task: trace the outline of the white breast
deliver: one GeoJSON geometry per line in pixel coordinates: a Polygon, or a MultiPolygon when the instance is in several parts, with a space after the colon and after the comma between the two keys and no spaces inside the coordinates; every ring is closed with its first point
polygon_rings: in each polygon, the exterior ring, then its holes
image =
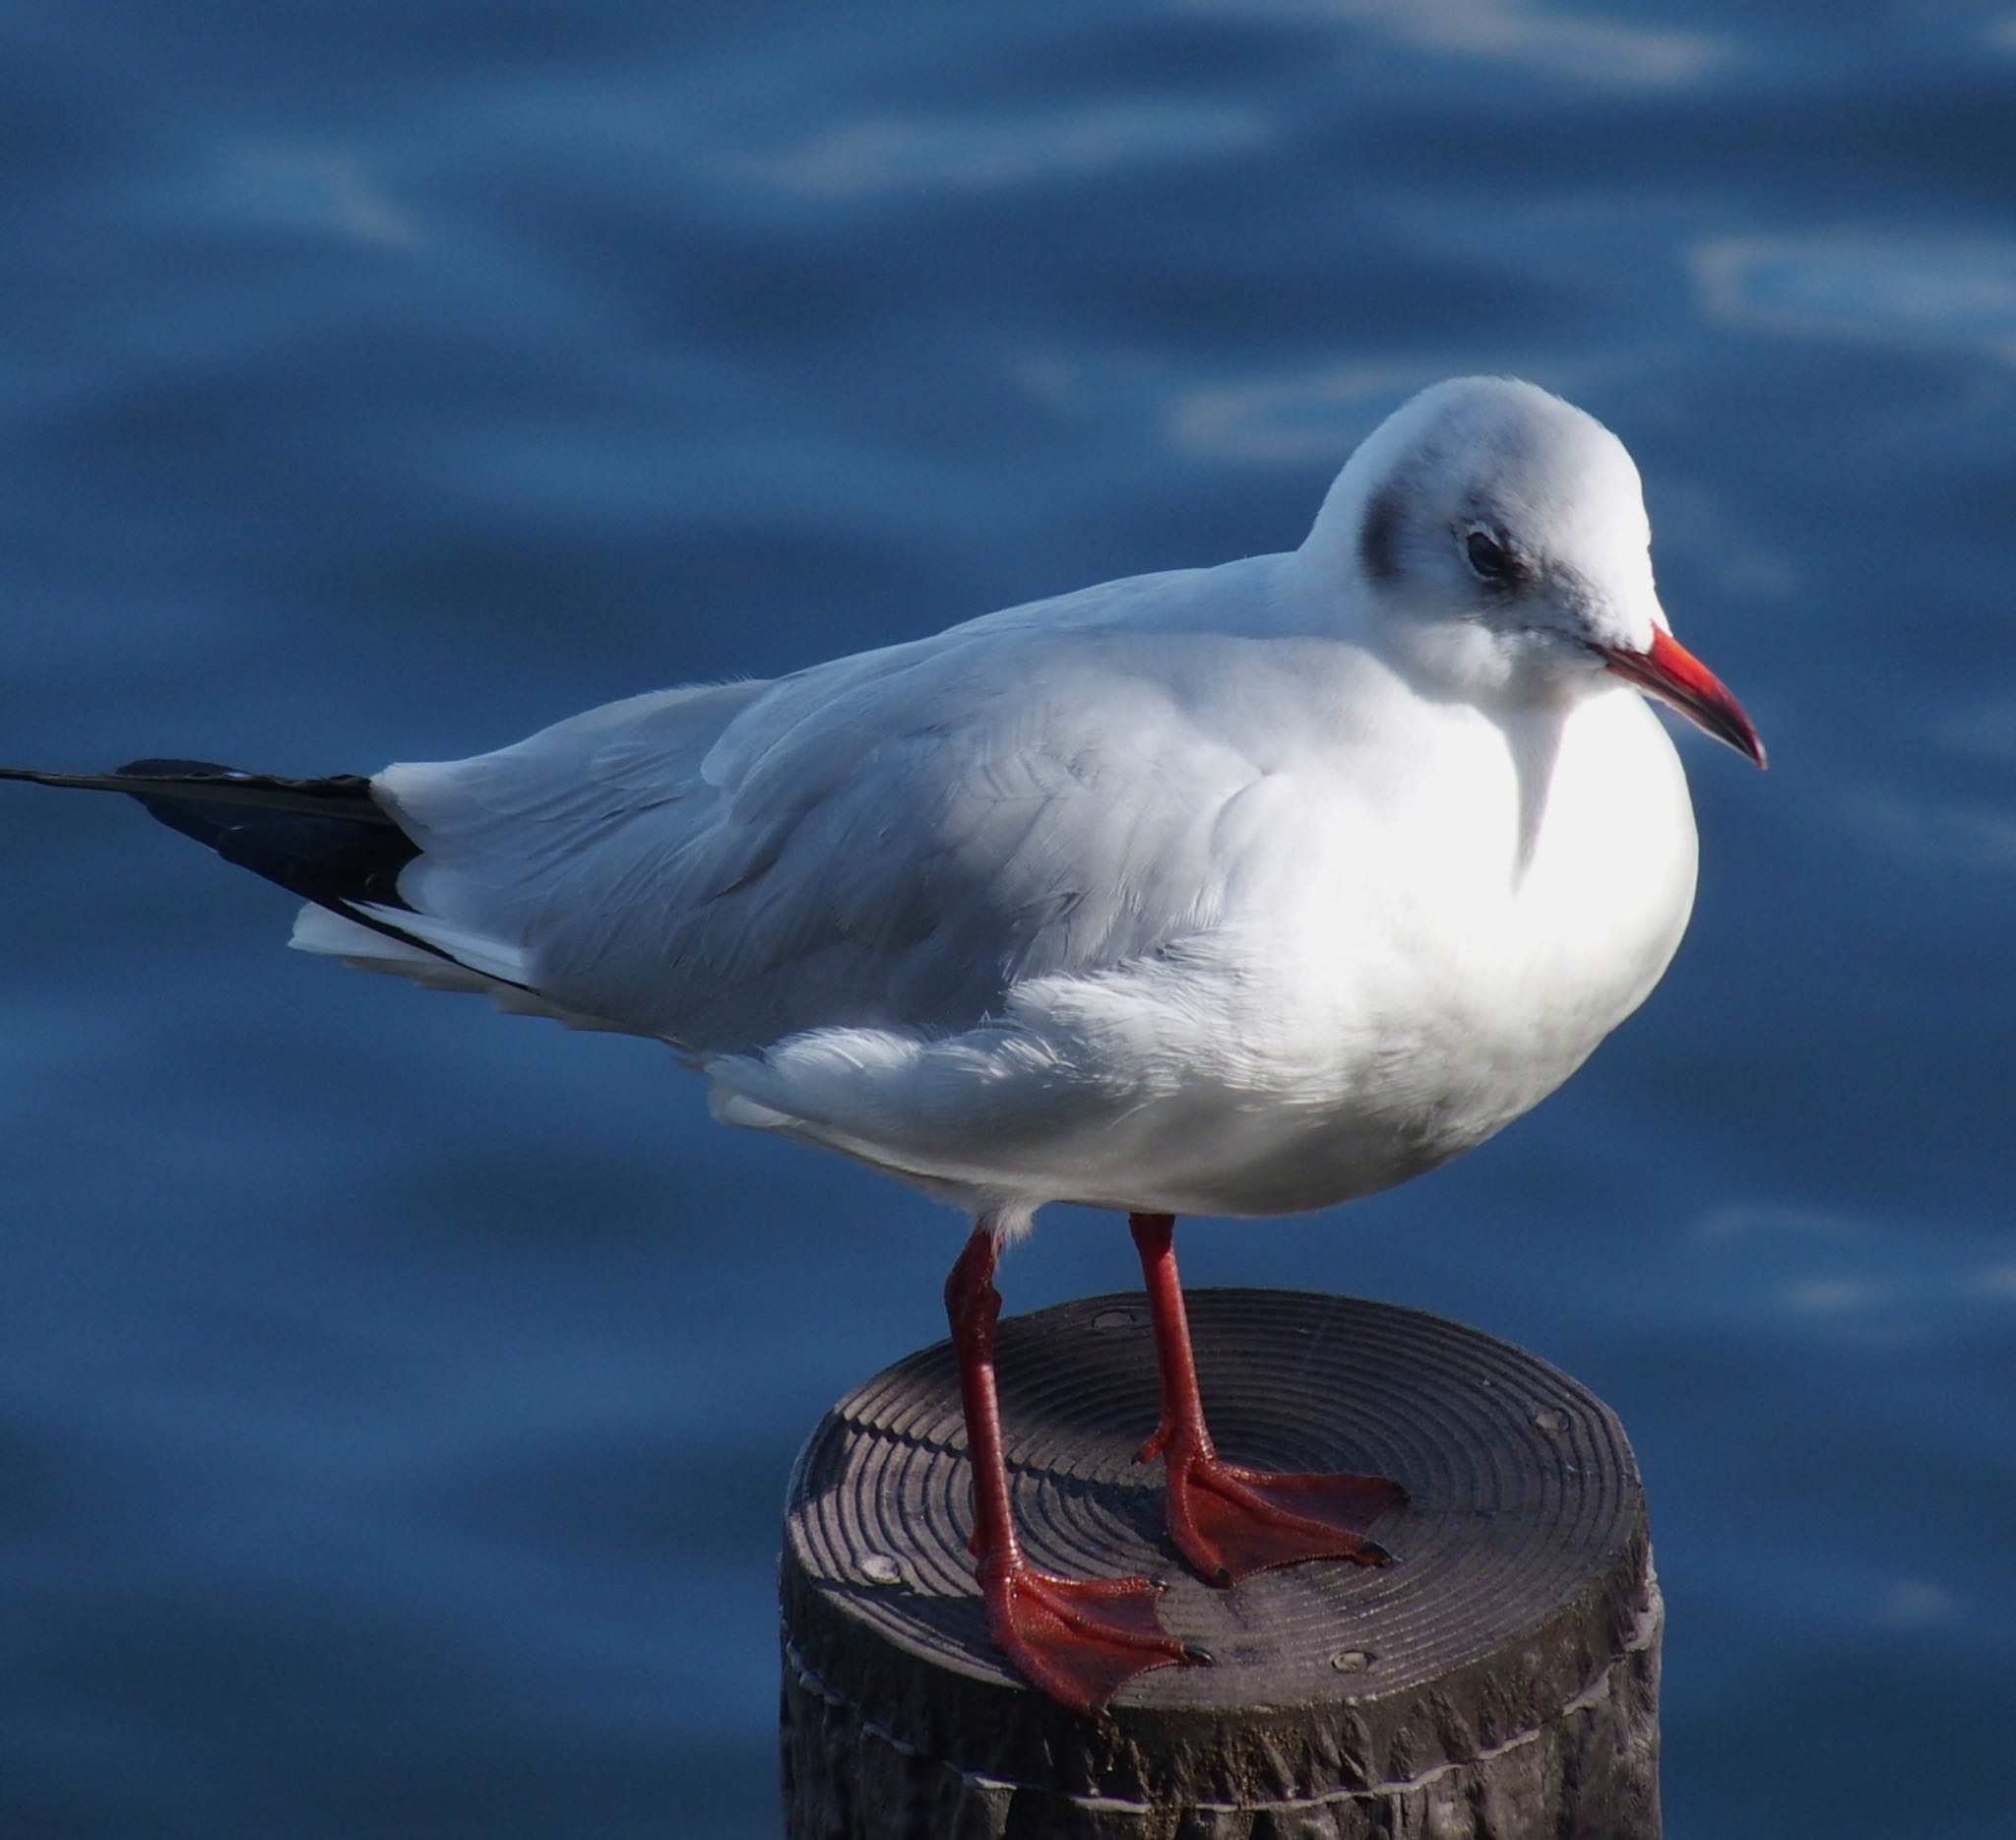
{"type": "Polygon", "coordinates": [[[1274,877],[1211,945],[1220,1006],[1165,1050],[1192,1067],[1190,1101],[1169,1106],[1163,1130],[1149,1108],[1128,1121],[1128,1161],[1160,1169],[1168,1211],[1286,1212],[1333,1203],[1402,1181],[1480,1141],[1546,1097],[1645,998],[1672,957],[1692,907],[1696,831],[1678,760],[1659,723],[1633,694],[1596,695],[1561,725],[1536,724],[1519,749],[1501,727],[1457,710],[1411,781],[1299,827],[1274,877]]]}
{"type": "Polygon", "coordinates": [[[945,1040],[878,1030],[821,1030],[751,1059],[713,1063],[723,1115],[806,1137],[943,1189],[966,1203],[1027,1207],[1057,1198],[1145,1211],[1264,1214],[1322,1206],[1398,1182],[1480,1140],[1550,1093],[1651,989],[1678,942],[1692,901],[1695,834],[1678,762],[1656,719],[1622,687],[1587,700],[1566,719],[1505,729],[1463,707],[1416,733],[1407,765],[1374,730],[1286,763],[1227,805],[1212,843],[1224,870],[1215,921],[1146,957],[1099,973],[1036,978],[1014,988],[1000,1017],[945,1040]]]}

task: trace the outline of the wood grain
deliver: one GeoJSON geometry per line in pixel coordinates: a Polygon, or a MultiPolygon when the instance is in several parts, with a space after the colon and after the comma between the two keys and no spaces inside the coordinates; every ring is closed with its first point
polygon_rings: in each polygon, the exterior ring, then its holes
{"type": "Polygon", "coordinates": [[[1216,1656],[1216,1666],[1159,1671],[1128,1683],[1104,1721],[1083,1721],[1027,1690],[992,1652],[964,1545],[972,1524],[956,1376],[946,1344],[902,1361],[838,1403],[803,1449],[791,1479],[783,1559],[788,1833],[808,1836],[1280,1834],[1588,1835],[1626,1840],[1657,1834],[1656,1707],[1660,1604],[1650,1570],[1643,1491],[1621,1427],[1595,1395],[1532,1356],[1462,1325],[1385,1304],[1300,1293],[1202,1290],[1188,1300],[1206,1405],[1223,1455],[1268,1468],[1377,1471],[1404,1484],[1412,1502],[1376,1530],[1398,1562],[1378,1571],[1328,1561],[1290,1566],[1221,1591],[1187,1574],[1161,1533],[1161,1467],[1132,1461],[1158,1411],[1146,1306],[1137,1295],[1092,1299],[1002,1321],[997,1355],[1016,1509],[1034,1562],[1079,1576],[1140,1571],[1168,1578],[1164,1622],[1216,1656]]]}

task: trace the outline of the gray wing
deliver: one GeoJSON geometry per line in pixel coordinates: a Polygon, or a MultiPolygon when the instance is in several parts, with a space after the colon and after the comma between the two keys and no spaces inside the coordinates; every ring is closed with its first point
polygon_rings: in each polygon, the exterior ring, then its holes
{"type": "Polygon", "coordinates": [[[1244,750],[1201,730],[1165,674],[1144,673],[1139,650],[1091,631],[1004,628],[992,621],[774,681],[668,692],[598,710],[498,753],[462,763],[390,769],[375,785],[423,849],[401,887],[419,914],[515,953],[523,981],[564,1009],[707,1051],[747,1050],[804,1029],[833,1025],[962,1030],[996,1009],[1014,980],[1114,964],[1211,922],[1219,888],[1209,844],[1220,812],[1260,772],[1244,750]]]}

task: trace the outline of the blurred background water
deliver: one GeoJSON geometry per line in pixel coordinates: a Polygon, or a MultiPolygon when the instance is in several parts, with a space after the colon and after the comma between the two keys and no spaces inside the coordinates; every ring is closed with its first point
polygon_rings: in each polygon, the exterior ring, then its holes
{"type": "MultiPolygon", "coordinates": [[[[1670,1610],[1664,1718],[1670,1829],[1677,1836],[2004,1832],[2016,1783],[2016,1239],[2010,1229],[2016,785],[2016,13],[2003,4],[1258,0],[948,8],[916,0],[675,9],[625,0],[84,2],[8,10],[0,95],[0,758],[75,767],[170,752],[304,773],[476,751],[593,702],[681,679],[774,671],[1101,578],[1293,544],[1349,447],[1407,392],[1452,371],[1513,370],[1573,396],[1624,435],[1647,476],[1665,599],[1682,633],[1741,693],[1774,749],[1768,778],[1689,735],[1705,867],[1694,929],[1662,989],[1562,1096],[1458,1166],[1327,1219],[1184,1232],[1188,1280],[1350,1290],[1454,1314],[1535,1348],[1608,1396],[1636,1437],[1670,1610]]],[[[11,790],[0,821],[0,1833],[28,1836],[761,1836],[776,1831],[773,1553],[791,1451],[834,1394],[941,1330],[938,1282],[963,1230],[950,1213],[832,1159],[710,1126],[697,1084],[647,1044],[563,1034],[284,952],[288,904],[121,806],[11,790]]],[[[1118,1221],[1058,1209],[1004,1275],[1011,1309],[1134,1282],[1118,1221]]]]}

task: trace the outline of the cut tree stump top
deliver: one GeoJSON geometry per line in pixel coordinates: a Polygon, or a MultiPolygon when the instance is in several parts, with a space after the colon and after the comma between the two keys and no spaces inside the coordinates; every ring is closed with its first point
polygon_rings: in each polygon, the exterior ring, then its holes
{"type": "Polygon", "coordinates": [[[942,1343],[900,1362],[838,1403],[802,1450],[790,1483],[781,1573],[788,1665],[812,1691],[902,1750],[935,1757],[970,1777],[1044,1786],[1062,1795],[1216,1806],[1303,1801],[1412,1781],[1487,1756],[1561,1719],[1656,1628],[1642,1488],[1621,1427],[1594,1394],[1531,1355],[1454,1322],[1367,1301],[1279,1291],[1199,1291],[1189,1297],[1206,1414],[1227,1459],[1273,1469],[1380,1473],[1403,1484],[1412,1501],[1374,1529],[1397,1562],[1379,1570],[1334,1561],[1302,1562],[1219,1590],[1187,1573],[1162,1533],[1162,1465],[1132,1460],[1159,1414],[1147,1306],[1138,1295],[1097,1298],[1001,1320],[996,1359],[1016,1513],[1031,1561],[1065,1575],[1161,1575],[1165,1626],[1214,1655],[1216,1666],[1163,1669],[1127,1683],[1104,1721],[1080,1719],[1027,1689],[992,1650],[969,1555],[970,1478],[953,1353],[942,1343]]]}

